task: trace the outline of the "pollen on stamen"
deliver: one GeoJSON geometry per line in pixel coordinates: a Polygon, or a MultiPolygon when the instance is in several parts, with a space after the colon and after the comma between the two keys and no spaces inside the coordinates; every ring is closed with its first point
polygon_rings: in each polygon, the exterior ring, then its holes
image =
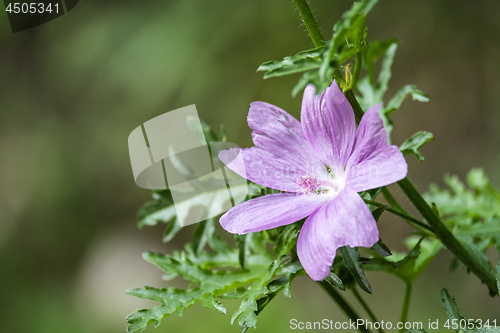
{"type": "Polygon", "coordinates": [[[300,187],[301,192],[304,194],[316,194],[320,191],[319,186],[320,188],[320,181],[313,175],[304,175],[306,176],[301,176],[296,182],[300,187]]]}

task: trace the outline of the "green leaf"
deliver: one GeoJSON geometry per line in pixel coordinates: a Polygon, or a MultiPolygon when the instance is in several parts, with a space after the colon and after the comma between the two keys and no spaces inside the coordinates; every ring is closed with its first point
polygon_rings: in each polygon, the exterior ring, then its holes
{"type": "Polygon", "coordinates": [[[349,10],[342,15],[342,20],[335,24],[332,38],[324,44],[326,45],[314,49],[301,52],[293,56],[286,57],[281,61],[269,61],[262,64],[257,71],[266,71],[264,78],[274,77],[292,74],[301,72],[305,72],[292,92],[292,96],[296,95],[308,84],[313,84],[316,88],[316,93],[319,93],[331,84],[334,77],[341,86],[345,85],[343,76],[339,73],[339,68],[356,54],[361,53],[366,45],[366,35],[365,20],[368,13],[379,0],[362,0],[354,3],[350,10],[349,10]]]}
{"type": "Polygon", "coordinates": [[[460,315],[459,309],[455,299],[449,295],[449,294],[446,288],[445,288],[441,290],[441,299],[447,315],[449,319],[455,319],[459,321],[462,319],[466,319],[464,317],[460,315]]]}
{"type": "Polygon", "coordinates": [[[196,225],[193,237],[193,246],[195,254],[199,254],[206,244],[208,240],[212,235],[215,229],[214,222],[214,218],[197,223],[196,225]]]}
{"type": "Polygon", "coordinates": [[[311,50],[303,51],[291,57],[286,57],[281,61],[267,61],[260,65],[257,71],[265,71],[264,79],[297,73],[311,70],[319,68],[320,64],[320,56],[324,50],[324,47],[320,47],[311,50]]]}
{"type": "Polygon", "coordinates": [[[418,101],[422,102],[426,102],[430,101],[430,97],[417,88],[415,85],[406,85],[399,90],[389,102],[385,109],[385,113],[388,117],[393,111],[398,109],[406,98],[411,95],[412,99],[418,101]]]}
{"type": "MultiPolygon", "coordinates": [[[[461,242],[475,260],[484,267],[485,271],[491,271],[494,275],[494,270],[485,253],[490,248],[500,243],[500,191],[492,185],[481,169],[472,169],[467,176],[467,184],[463,183],[458,177],[446,175],[445,182],[449,189],[442,189],[435,185],[431,185],[430,191],[423,196],[429,202],[434,202],[438,208],[446,225],[461,242]]],[[[455,260],[451,263],[451,269],[457,269],[461,264],[455,260]]]]}
{"type": "Polygon", "coordinates": [[[180,223],[180,220],[176,217],[173,221],[169,222],[164,230],[162,240],[165,244],[166,243],[173,239],[177,233],[182,227],[180,223]]]}
{"type": "Polygon", "coordinates": [[[466,318],[460,314],[459,308],[457,304],[455,299],[449,294],[446,288],[441,290],[441,295],[442,303],[447,315],[450,320],[456,320],[458,324],[458,328],[454,331],[461,333],[499,333],[499,327],[489,327],[473,328],[471,329],[467,327],[461,328],[460,322],[468,322],[467,318],[466,318]]]}
{"type": "Polygon", "coordinates": [[[274,247],[274,251],[278,257],[288,254],[296,244],[297,239],[299,234],[301,225],[298,223],[294,223],[284,227],[280,233],[278,237],[274,247]]]}
{"type": "Polygon", "coordinates": [[[173,206],[173,201],[169,190],[161,190],[157,191],[152,191],[152,195],[155,200],[147,202],[140,208],[137,214],[137,218],[139,222],[139,228],[146,226],[154,226],[158,223],[167,223],[173,219],[176,215],[175,209],[173,206]]]}
{"type": "Polygon", "coordinates": [[[219,313],[226,314],[226,308],[215,298],[213,294],[207,294],[203,297],[202,301],[202,305],[204,306],[212,309],[219,313]]]}
{"type": "Polygon", "coordinates": [[[393,44],[397,44],[397,39],[388,39],[381,41],[376,41],[369,43],[369,45],[363,49],[363,66],[367,69],[369,82],[373,84],[375,83],[375,76],[374,72],[375,64],[379,59],[381,57],[385,54],[388,48],[393,44]]]}
{"type": "MultiPolygon", "coordinates": [[[[367,75],[358,82],[357,88],[362,96],[358,98],[361,106],[365,109],[380,103],[384,103],[384,96],[387,90],[391,76],[391,69],[397,48],[397,42],[395,39],[373,42],[363,49],[364,66],[368,71],[367,75]],[[375,64],[380,58],[382,62],[377,78],[375,74],[375,64]]],[[[392,112],[399,108],[406,97],[410,95],[416,100],[424,102],[429,100],[429,97],[413,85],[406,85],[398,91],[386,106],[382,105],[381,111],[379,112],[389,136],[393,127],[389,117],[392,112]]]]}
{"type": "Polygon", "coordinates": [[[381,239],[379,239],[379,241],[374,245],[370,248],[380,255],[384,257],[391,256],[392,254],[389,248],[385,245],[381,239]]]}
{"type": "Polygon", "coordinates": [[[362,289],[368,293],[372,293],[372,289],[371,286],[366,278],[359,259],[360,259],[357,249],[346,246],[339,248],[345,265],[349,270],[353,276],[355,280],[362,289]]]}
{"type": "Polygon", "coordinates": [[[331,272],[330,272],[328,276],[325,279],[325,281],[332,285],[334,287],[341,290],[345,290],[345,287],[342,281],[335,273],[331,272]]]}
{"type": "Polygon", "coordinates": [[[428,265],[437,254],[442,247],[442,245],[439,241],[434,239],[430,240],[412,238],[407,244],[413,249],[406,255],[399,253],[394,253],[390,256],[386,258],[379,256],[371,257],[369,263],[363,264],[363,268],[366,270],[372,270],[386,272],[394,275],[406,282],[411,282],[415,280],[428,265]]]}
{"type": "Polygon", "coordinates": [[[388,208],[390,208],[387,206],[384,206],[380,207],[376,208],[378,209],[373,210],[372,214],[376,222],[377,221],[378,221],[383,212],[388,208]]]}
{"type": "Polygon", "coordinates": [[[140,310],[128,316],[128,332],[133,333],[144,329],[151,323],[158,325],[164,317],[175,313],[180,315],[188,308],[198,302],[220,313],[226,313],[226,309],[220,300],[227,298],[241,299],[241,305],[232,316],[232,321],[237,321],[243,330],[256,326],[257,316],[278,293],[282,292],[290,298],[290,283],[298,275],[303,274],[304,271],[297,258],[291,258],[286,255],[295,244],[299,228],[298,224],[290,225],[279,229],[276,235],[276,241],[280,245],[274,247],[276,251],[276,258],[268,249],[262,232],[238,236],[241,245],[237,248],[232,247],[217,234],[214,229],[213,220],[208,220],[198,225],[193,236],[194,242],[186,245],[184,251],[174,251],[172,255],[166,255],[148,252],[144,254],[144,259],[156,265],[169,277],[179,276],[190,283],[188,289],[167,288],[162,289],[150,287],[128,290],[128,294],[163,303],[151,309],[140,310]],[[243,260],[245,269],[240,267],[243,260]]]}
{"type": "Polygon", "coordinates": [[[431,133],[423,131],[419,131],[412,136],[408,139],[399,147],[400,151],[404,154],[414,154],[419,161],[424,161],[424,156],[417,150],[422,146],[428,142],[434,139],[434,137],[431,133]]]}

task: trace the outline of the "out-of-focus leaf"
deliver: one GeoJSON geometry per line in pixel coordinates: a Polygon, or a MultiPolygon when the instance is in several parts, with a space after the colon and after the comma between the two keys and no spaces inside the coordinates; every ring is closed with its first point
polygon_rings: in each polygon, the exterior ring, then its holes
{"type": "Polygon", "coordinates": [[[414,154],[419,161],[424,161],[424,156],[417,150],[422,146],[428,142],[434,139],[433,134],[428,132],[423,131],[419,131],[405,141],[399,148],[402,153],[406,155],[407,154],[414,154]]]}
{"type": "Polygon", "coordinates": [[[178,218],[176,217],[175,219],[169,222],[164,230],[162,240],[165,244],[166,243],[173,239],[177,233],[182,227],[178,218]]]}
{"type": "Polygon", "coordinates": [[[263,79],[280,76],[307,71],[319,68],[320,64],[320,56],[324,49],[324,47],[321,47],[306,51],[304,51],[299,53],[294,56],[289,57],[285,57],[282,61],[268,61],[260,65],[257,71],[262,71],[266,72],[263,79]]]}
{"type": "Polygon", "coordinates": [[[416,100],[424,102],[428,101],[429,97],[413,85],[407,85],[400,89],[388,103],[384,106],[384,96],[388,88],[389,81],[391,77],[391,69],[397,48],[397,42],[394,38],[387,40],[374,42],[366,46],[363,50],[364,61],[363,65],[368,70],[368,74],[358,82],[357,88],[361,95],[358,99],[362,107],[366,109],[382,102],[382,107],[379,113],[390,138],[390,134],[393,127],[389,117],[392,112],[399,108],[406,97],[410,95],[416,100]],[[375,64],[379,59],[382,59],[381,67],[377,77],[374,72],[375,64]]]}
{"type": "Polygon", "coordinates": [[[401,88],[388,103],[385,109],[385,113],[388,117],[393,111],[398,109],[406,98],[411,95],[412,99],[418,101],[422,102],[426,102],[430,101],[430,97],[419,89],[414,85],[406,85],[401,88]]]}
{"type": "Polygon", "coordinates": [[[375,74],[374,72],[375,64],[379,59],[380,57],[384,55],[389,47],[394,44],[398,44],[396,39],[388,39],[386,40],[370,42],[368,46],[363,49],[363,66],[367,69],[369,82],[375,85],[375,74]]]}
{"type": "Polygon", "coordinates": [[[357,249],[346,246],[339,248],[345,265],[349,270],[358,284],[362,289],[368,293],[372,293],[372,289],[370,284],[366,278],[362,266],[360,262],[360,258],[357,249]]]}
{"type": "MultiPolygon", "coordinates": [[[[455,176],[445,176],[445,182],[449,189],[441,189],[436,185],[431,185],[430,191],[423,196],[427,201],[435,203],[439,209],[445,223],[476,259],[486,270],[495,271],[484,253],[491,247],[500,243],[500,191],[490,183],[484,172],[480,169],[472,169],[467,176],[467,186],[455,176]]],[[[451,263],[451,269],[457,269],[461,264],[455,260],[451,263]]]]}
{"type": "Polygon", "coordinates": [[[214,222],[214,218],[197,223],[195,229],[193,236],[193,248],[196,255],[203,249],[206,244],[208,240],[212,235],[215,229],[214,222]]]}

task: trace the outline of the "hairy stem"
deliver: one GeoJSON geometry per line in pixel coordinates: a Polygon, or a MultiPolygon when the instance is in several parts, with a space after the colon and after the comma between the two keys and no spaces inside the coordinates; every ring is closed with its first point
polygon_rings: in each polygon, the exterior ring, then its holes
{"type": "MultiPolygon", "coordinates": [[[[379,322],[374,314],[368,305],[364,300],[357,290],[357,289],[355,286],[352,290],[354,294],[354,295],[359,302],[370,318],[373,322],[379,322]]],[[[380,333],[384,333],[383,329],[381,328],[380,328],[376,330],[380,333]]]]}
{"type": "Polygon", "coordinates": [[[351,90],[355,88],[357,84],[360,75],[362,64],[362,56],[361,52],[357,52],[355,57],[356,57],[354,70],[353,72],[352,79],[349,85],[349,90],[351,90]]]}
{"type": "MultiPolygon", "coordinates": [[[[323,288],[339,306],[343,311],[352,321],[356,322],[360,318],[354,310],[335,289],[335,288],[325,281],[319,281],[319,283],[323,288]]],[[[370,333],[370,331],[363,325],[358,327],[358,331],[365,333],[370,333]]]]}
{"type": "Polygon", "coordinates": [[[352,90],[348,90],[344,93],[347,100],[348,100],[352,107],[355,115],[356,122],[359,124],[364,113],[364,112],[358,102],[352,90]]]}
{"type": "Polygon", "coordinates": [[[410,181],[406,178],[398,182],[398,184],[411,202],[420,213],[427,221],[434,231],[437,237],[452,253],[488,287],[492,296],[498,294],[498,290],[495,273],[490,265],[480,262],[476,262],[471,254],[464,246],[448,229],[434,211],[423,198],[410,181]]]}
{"type": "MultiPolygon", "coordinates": [[[[499,291],[497,286],[496,275],[493,269],[489,264],[475,261],[473,256],[455,236],[449,231],[440,218],[428,204],[408,179],[404,178],[398,182],[398,184],[410,201],[429,224],[438,239],[471,271],[488,287],[491,296],[498,295],[499,291]]],[[[352,90],[348,90],[345,94],[353,109],[357,120],[359,122],[364,112],[356,99],[352,90]]]]}
{"type": "MultiPolygon", "coordinates": [[[[412,282],[407,281],[405,287],[405,293],[404,297],[402,310],[400,320],[401,323],[406,323],[407,321],[411,296],[412,288],[412,282]]],[[[399,330],[399,333],[404,333],[405,331],[404,327],[399,330]]]]}
{"type": "Polygon", "coordinates": [[[301,17],[312,40],[315,47],[319,47],[325,45],[323,37],[315,19],[312,13],[308,4],[307,0],[294,0],[297,8],[301,17]]]}

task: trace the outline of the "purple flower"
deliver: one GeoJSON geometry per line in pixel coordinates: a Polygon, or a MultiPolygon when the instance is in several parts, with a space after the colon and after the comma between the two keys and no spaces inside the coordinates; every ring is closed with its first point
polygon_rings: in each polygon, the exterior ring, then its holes
{"type": "Polygon", "coordinates": [[[241,203],[228,211],[220,219],[221,227],[232,233],[242,234],[274,228],[295,222],[308,216],[300,232],[297,243],[298,257],[307,274],[314,280],[322,280],[327,276],[338,248],[343,246],[358,247],[372,247],[379,239],[376,223],[369,209],[357,192],[384,186],[402,179],[407,175],[407,164],[397,146],[387,144],[387,133],[378,114],[380,104],[372,107],[364,114],[357,130],[352,108],[334,81],[321,95],[315,96],[314,86],[308,85],[304,92],[301,113],[301,123],[285,111],[275,106],[262,102],[255,102],[251,104],[248,116],[248,122],[255,146],[250,148],[225,150],[219,153],[220,160],[235,172],[255,183],[285,192],[264,196],[241,203]]]}

